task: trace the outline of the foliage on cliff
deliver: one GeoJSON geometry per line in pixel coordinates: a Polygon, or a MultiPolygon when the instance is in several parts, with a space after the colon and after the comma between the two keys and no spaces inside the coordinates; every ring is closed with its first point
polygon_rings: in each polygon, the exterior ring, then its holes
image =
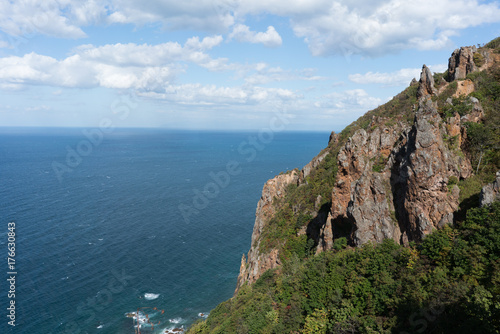
{"type": "MultiPolygon", "coordinates": [[[[418,333],[426,332],[445,333],[500,333],[500,202],[485,208],[477,208],[482,187],[494,180],[496,171],[500,170],[500,68],[499,57],[500,39],[495,39],[478,51],[483,57],[476,66],[492,61],[487,52],[496,54],[494,66],[470,73],[458,80],[447,83],[448,73],[433,74],[435,85],[429,98],[438,107],[429,123],[439,132],[450,154],[466,158],[473,170],[473,176],[451,175],[444,180],[445,197],[459,190],[458,210],[453,213],[454,227],[444,224],[417,244],[413,242],[406,248],[389,239],[377,245],[370,242],[358,248],[350,248],[350,239],[335,234],[331,247],[315,256],[319,227],[326,219],[332,205],[332,189],[342,177],[339,153],[354,134],[362,128],[367,133],[389,128],[400,130],[409,138],[410,129],[419,125],[414,112],[420,107],[417,97],[419,85],[415,82],[387,103],[367,113],[335,136],[324,151],[329,153],[301,182],[288,185],[285,196],[274,200],[275,213],[261,232],[259,252],[264,255],[271,250],[278,250],[281,266],[266,272],[253,284],[243,284],[233,298],[217,306],[206,320],[193,325],[187,333],[418,333]],[[466,85],[473,86],[473,91],[460,96],[457,92],[466,85]],[[455,134],[450,130],[455,125],[455,134]]],[[[387,155],[379,154],[370,158],[370,171],[377,175],[387,168],[387,155]]],[[[398,224],[397,213],[391,211],[394,224],[398,224]]],[[[398,138],[393,147],[401,144],[398,138]]]]}
{"type": "Polygon", "coordinates": [[[267,272],[252,286],[244,286],[234,298],[221,304],[211,312],[208,320],[195,324],[188,333],[401,333],[443,332],[464,333],[500,333],[500,203],[496,202],[491,207],[470,209],[464,222],[453,228],[447,227],[428,236],[420,245],[406,248],[388,240],[378,245],[367,244],[359,248],[326,252],[303,261],[294,256],[276,270],[267,272]]]}

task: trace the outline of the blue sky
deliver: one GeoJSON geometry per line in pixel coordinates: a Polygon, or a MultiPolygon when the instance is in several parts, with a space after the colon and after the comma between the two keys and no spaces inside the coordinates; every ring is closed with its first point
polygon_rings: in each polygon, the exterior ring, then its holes
{"type": "Polygon", "coordinates": [[[251,130],[265,128],[277,114],[287,114],[287,130],[338,131],[367,111],[387,101],[407,86],[413,77],[418,77],[424,63],[436,72],[443,72],[452,51],[457,47],[485,43],[500,35],[500,3],[487,1],[422,0],[417,2],[353,0],[349,1],[301,0],[200,0],[196,1],[150,0],[142,2],[131,0],[78,1],[72,0],[0,0],[0,126],[51,126],[96,127],[109,121],[116,127],[157,127],[191,129],[251,130]]]}

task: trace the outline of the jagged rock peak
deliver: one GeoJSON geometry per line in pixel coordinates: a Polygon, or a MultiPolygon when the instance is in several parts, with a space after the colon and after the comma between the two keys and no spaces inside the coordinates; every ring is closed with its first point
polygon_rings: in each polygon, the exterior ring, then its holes
{"type": "Polygon", "coordinates": [[[462,47],[454,51],[449,59],[448,70],[448,81],[452,82],[451,81],[460,79],[464,79],[469,73],[473,72],[477,69],[474,60],[474,55],[477,51],[476,46],[470,46],[468,47],[462,47]]]}
{"type": "Polygon", "coordinates": [[[421,72],[418,90],[417,91],[417,98],[425,97],[427,96],[436,95],[437,91],[434,86],[435,82],[434,81],[433,75],[429,68],[424,64],[421,72]]]}
{"type": "Polygon", "coordinates": [[[337,143],[339,139],[339,135],[334,132],[336,131],[332,131],[329,137],[328,145],[332,144],[336,144],[337,143]]]}

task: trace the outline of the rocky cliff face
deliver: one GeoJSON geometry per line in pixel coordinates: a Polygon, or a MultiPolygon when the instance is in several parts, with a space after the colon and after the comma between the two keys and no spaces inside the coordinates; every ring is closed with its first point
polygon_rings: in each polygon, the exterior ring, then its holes
{"type": "MultiPolygon", "coordinates": [[[[405,143],[392,152],[392,158],[389,167],[391,171],[390,179],[395,199],[394,203],[401,233],[401,243],[405,243],[409,240],[420,240],[434,229],[453,223],[453,212],[458,209],[459,190],[457,185],[448,188],[450,177],[461,178],[466,178],[470,176],[472,170],[469,162],[461,153],[459,149],[451,149],[448,144],[444,142],[443,137],[453,137],[438,113],[436,104],[429,99],[419,101],[420,105],[415,116],[415,123],[405,138],[405,143]]],[[[458,124],[462,132],[466,130],[463,124],[458,124]]]]}
{"type": "Polygon", "coordinates": [[[260,236],[263,230],[276,212],[274,201],[285,196],[287,186],[293,183],[297,183],[299,179],[299,173],[295,170],[288,173],[279,175],[272,179],[267,181],[263,188],[261,197],[258,203],[256,211],[256,218],[253,231],[252,238],[251,248],[248,254],[248,260],[243,254],[241,262],[240,271],[237,283],[237,291],[244,282],[253,283],[266,271],[275,268],[281,264],[278,255],[278,249],[272,249],[269,253],[261,254],[259,249],[260,243],[260,236]]]}
{"type": "MultiPolygon", "coordinates": [[[[418,85],[416,102],[411,108],[414,119],[410,122],[374,116],[367,127],[359,129],[343,143],[339,142],[341,136],[331,133],[330,144],[338,144],[336,181],[331,192],[331,205],[328,213],[322,213],[325,217],[311,221],[309,235],[317,242],[316,254],[331,249],[336,238],[345,236],[353,247],[372,242],[378,243],[387,238],[404,245],[413,240],[419,241],[432,231],[453,223],[454,213],[458,208],[460,191],[455,181],[470,177],[473,171],[470,162],[462,152],[461,147],[466,134],[465,122],[478,122],[483,118],[482,106],[476,98],[468,98],[472,109],[467,115],[461,116],[457,113],[451,117],[446,117],[438,109],[437,98],[451,83],[443,81],[436,85],[431,71],[424,64],[419,82],[411,85],[418,85]]],[[[300,184],[307,181],[307,176],[317,167],[329,152],[324,152],[311,161],[302,171],[278,176],[267,182],[257,208],[255,225],[252,237],[252,247],[246,259],[243,255],[238,282],[238,288],[245,282],[253,283],[266,270],[280,266],[279,249],[274,249],[266,254],[259,254],[259,237],[277,209],[273,205],[273,197],[284,197],[286,186],[294,182],[300,184]]],[[[454,50],[449,62],[448,81],[464,79],[467,74],[479,69],[474,60],[475,54],[479,52],[474,46],[454,50]]],[[[457,84],[456,96],[466,96],[474,90],[473,82],[462,85],[457,84]]],[[[496,56],[490,57],[488,52],[481,50],[482,68],[493,65],[496,56]]],[[[498,196],[498,184],[485,191],[485,198],[498,196]]],[[[453,103],[451,99],[446,103],[453,103]]]]}

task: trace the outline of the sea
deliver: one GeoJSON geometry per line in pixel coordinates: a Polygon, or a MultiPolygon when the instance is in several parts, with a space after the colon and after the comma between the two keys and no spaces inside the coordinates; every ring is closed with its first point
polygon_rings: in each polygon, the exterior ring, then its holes
{"type": "Polygon", "coordinates": [[[328,134],[316,132],[274,132],[270,131],[238,132],[187,131],[158,129],[115,129],[45,128],[0,128],[0,240],[2,280],[0,296],[0,333],[168,333],[177,328],[185,329],[196,320],[205,318],[213,308],[233,296],[242,255],[249,251],[256,206],[266,181],[282,172],[303,167],[328,144],[328,134]]]}

